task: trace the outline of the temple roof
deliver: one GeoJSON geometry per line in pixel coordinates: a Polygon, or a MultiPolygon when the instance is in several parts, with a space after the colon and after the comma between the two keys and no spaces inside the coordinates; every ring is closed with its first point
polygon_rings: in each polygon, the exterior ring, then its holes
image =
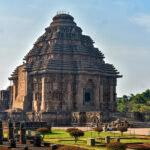
{"type": "MultiPolygon", "coordinates": [[[[64,14],[57,14],[57,15],[53,17],[53,20],[49,27],[46,28],[44,34],[38,38],[33,47],[25,57],[24,60],[27,62],[23,65],[26,65],[26,71],[30,72],[32,75],[32,73],[43,72],[70,72],[77,73],[81,72],[86,73],[90,73],[103,74],[109,76],[120,77],[119,72],[115,69],[113,65],[109,64],[106,64],[104,60],[104,56],[100,50],[99,52],[99,49],[94,47],[93,41],[90,36],[84,35],[82,33],[82,29],[79,27],[77,25],[74,21],[74,19],[71,15],[62,13],[64,14]]],[[[13,76],[17,76],[17,68],[12,75],[13,76]]]]}

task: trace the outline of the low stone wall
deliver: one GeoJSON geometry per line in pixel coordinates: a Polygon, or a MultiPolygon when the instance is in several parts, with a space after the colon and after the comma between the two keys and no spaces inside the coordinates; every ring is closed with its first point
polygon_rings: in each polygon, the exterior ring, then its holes
{"type": "Polygon", "coordinates": [[[71,115],[70,114],[72,113],[68,112],[43,112],[39,115],[41,115],[41,121],[46,121],[53,126],[67,126],[71,125],[71,115]]]}
{"type": "Polygon", "coordinates": [[[92,122],[95,124],[99,124],[106,122],[110,122],[119,118],[131,118],[132,120],[139,121],[144,121],[144,114],[138,113],[133,112],[135,113],[130,112],[126,113],[115,112],[102,112],[98,111],[84,112],[62,112],[38,112],[40,113],[34,112],[25,112],[21,111],[23,112],[0,112],[0,119],[2,120],[6,120],[10,119],[16,122],[19,121],[35,122],[39,122],[41,121],[46,122],[51,125],[54,126],[69,126],[75,124],[79,125],[80,126],[86,126],[86,125],[91,123],[92,122]]]}
{"type": "Polygon", "coordinates": [[[135,112],[110,112],[111,119],[112,118],[122,118],[120,117],[124,118],[122,117],[126,118],[129,118],[136,121],[145,121],[145,118],[143,113],[135,112]]]}
{"type": "Polygon", "coordinates": [[[23,112],[11,112],[9,115],[12,120],[15,121],[24,121],[24,120],[26,116],[27,115],[23,112]]]}

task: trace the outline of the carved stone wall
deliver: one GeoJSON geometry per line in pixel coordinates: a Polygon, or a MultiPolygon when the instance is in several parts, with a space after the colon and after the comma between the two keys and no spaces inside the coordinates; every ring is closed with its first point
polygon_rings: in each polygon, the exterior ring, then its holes
{"type": "Polygon", "coordinates": [[[13,109],[17,108],[19,109],[23,109],[24,100],[25,92],[25,73],[23,71],[25,66],[20,66],[18,69],[18,79],[14,81],[13,92],[14,90],[13,105],[13,109]]]}

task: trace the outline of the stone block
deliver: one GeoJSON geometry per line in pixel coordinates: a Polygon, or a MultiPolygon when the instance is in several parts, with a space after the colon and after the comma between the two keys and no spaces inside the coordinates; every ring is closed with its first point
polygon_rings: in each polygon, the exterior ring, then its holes
{"type": "Polygon", "coordinates": [[[60,147],[56,144],[52,144],[50,147],[50,150],[57,150],[58,147],[60,147]]]}
{"type": "Polygon", "coordinates": [[[95,139],[94,138],[90,138],[88,139],[87,140],[87,145],[91,146],[95,146],[95,139]]]}
{"type": "Polygon", "coordinates": [[[105,143],[108,144],[110,143],[110,136],[106,136],[105,139],[105,143]]]}

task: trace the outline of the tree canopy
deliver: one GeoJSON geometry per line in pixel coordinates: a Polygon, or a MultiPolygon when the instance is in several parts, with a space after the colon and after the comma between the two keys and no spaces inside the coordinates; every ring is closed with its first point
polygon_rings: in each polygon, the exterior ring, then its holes
{"type": "Polygon", "coordinates": [[[130,94],[129,96],[125,95],[121,96],[123,97],[117,98],[117,107],[118,111],[123,112],[139,112],[144,113],[147,120],[150,120],[149,116],[148,118],[149,115],[147,114],[150,114],[150,91],[149,89],[144,92],[143,93],[134,95],[135,94],[130,94]]]}

